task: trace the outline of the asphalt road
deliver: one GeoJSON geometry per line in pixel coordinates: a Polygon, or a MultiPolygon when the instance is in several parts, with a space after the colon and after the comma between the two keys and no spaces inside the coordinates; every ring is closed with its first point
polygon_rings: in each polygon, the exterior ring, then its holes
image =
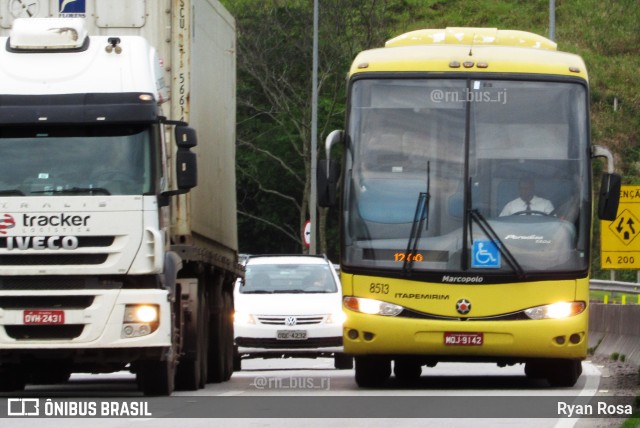
{"type": "MultiPolygon", "coordinates": [[[[393,377],[383,387],[376,389],[359,389],[355,383],[353,370],[335,370],[331,359],[243,360],[243,370],[235,373],[229,382],[208,385],[200,391],[180,391],[168,398],[144,398],[136,387],[134,375],[124,372],[108,375],[73,375],[68,384],[28,386],[23,393],[0,397],[0,415],[7,415],[8,406],[18,405],[17,399],[37,399],[41,414],[48,405],[47,415],[67,415],[69,411],[78,413],[92,411],[99,416],[103,409],[121,416],[117,418],[94,417],[90,419],[54,417],[40,418],[36,421],[46,421],[47,428],[101,427],[211,427],[214,420],[216,426],[249,427],[349,426],[358,427],[429,426],[453,428],[470,426],[573,427],[579,420],[575,412],[589,408],[581,404],[596,397],[600,381],[600,370],[589,362],[583,363],[583,374],[574,388],[550,388],[545,381],[526,379],[522,365],[500,368],[493,364],[442,363],[433,368],[423,368],[422,377],[410,385],[398,383],[393,377]]],[[[32,427],[36,419],[26,416],[0,420],[0,426],[9,428],[32,427]]]]}

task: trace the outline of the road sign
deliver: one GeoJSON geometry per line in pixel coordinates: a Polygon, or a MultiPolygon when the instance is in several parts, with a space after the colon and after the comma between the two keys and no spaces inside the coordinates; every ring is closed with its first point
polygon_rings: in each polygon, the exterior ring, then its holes
{"type": "Polygon", "coordinates": [[[623,185],[621,188],[618,215],[614,221],[601,221],[601,269],[640,269],[640,234],[640,186],[623,185]]]}
{"type": "Polygon", "coordinates": [[[311,237],[311,223],[308,219],[305,223],[303,230],[303,240],[306,247],[308,248],[310,247],[311,237]]]}

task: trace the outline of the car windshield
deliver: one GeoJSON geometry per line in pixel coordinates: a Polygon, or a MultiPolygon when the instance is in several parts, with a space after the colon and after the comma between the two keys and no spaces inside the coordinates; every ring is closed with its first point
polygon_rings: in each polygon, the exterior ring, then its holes
{"type": "Polygon", "coordinates": [[[334,278],[328,265],[282,264],[266,264],[252,265],[247,265],[244,283],[240,286],[240,292],[248,294],[255,293],[334,293],[338,291],[334,278]]]}

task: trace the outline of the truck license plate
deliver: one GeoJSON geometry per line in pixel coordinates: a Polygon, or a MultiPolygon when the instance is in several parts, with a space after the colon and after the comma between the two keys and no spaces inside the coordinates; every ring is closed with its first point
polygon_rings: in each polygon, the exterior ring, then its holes
{"type": "Polygon", "coordinates": [[[24,310],[23,315],[23,323],[32,325],[35,324],[43,325],[60,324],[64,324],[64,310],[24,310]]]}
{"type": "Polygon", "coordinates": [[[277,340],[307,340],[307,330],[277,330],[277,340]]]}
{"type": "Polygon", "coordinates": [[[448,332],[444,332],[444,344],[451,346],[479,346],[483,344],[483,333],[476,333],[448,332]]]}

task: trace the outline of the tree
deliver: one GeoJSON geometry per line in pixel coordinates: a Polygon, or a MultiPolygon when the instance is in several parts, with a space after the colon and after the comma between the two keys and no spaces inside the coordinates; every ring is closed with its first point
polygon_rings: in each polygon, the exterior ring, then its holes
{"type": "MultiPolygon", "coordinates": [[[[236,19],[238,53],[238,136],[237,145],[239,236],[241,250],[252,253],[273,252],[299,252],[303,246],[301,232],[308,215],[311,184],[311,150],[310,145],[313,2],[298,0],[256,2],[248,0],[228,0],[223,2],[236,19]]],[[[345,95],[345,75],[355,54],[361,49],[384,45],[390,23],[397,28],[397,21],[412,11],[407,1],[391,0],[348,1],[328,0],[320,2],[320,13],[318,85],[319,101],[318,110],[319,146],[331,129],[343,127],[345,95]]],[[[337,236],[337,221],[327,221],[327,210],[319,209],[318,250],[336,256],[338,239],[331,247],[327,236],[337,236]],[[327,223],[333,230],[327,233],[327,223]]]]}

